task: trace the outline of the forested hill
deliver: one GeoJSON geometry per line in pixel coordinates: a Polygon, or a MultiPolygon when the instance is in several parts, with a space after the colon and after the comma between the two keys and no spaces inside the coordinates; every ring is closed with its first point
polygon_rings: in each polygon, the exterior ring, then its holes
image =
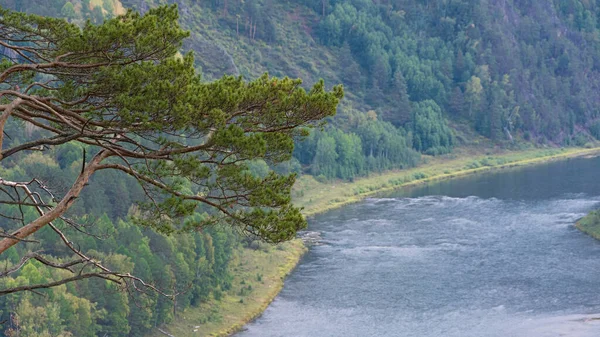
{"type": "MultiPolygon", "coordinates": [[[[330,178],[337,177],[346,179],[375,170],[412,166],[418,161],[418,153],[437,154],[449,152],[455,144],[469,142],[473,134],[449,130],[471,130],[498,143],[511,144],[514,140],[557,145],[583,144],[600,135],[599,108],[600,99],[599,4],[595,1],[564,0],[544,1],[516,0],[301,0],[278,1],[268,0],[250,0],[242,2],[223,0],[168,0],[178,4],[183,24],[191,33],[184,50],[193,50],[206,80],[217,78],[225,74],[238,74],[252,79],[267,71],[276,76],[301,77],[308,85],[323,77],[327,84],[344,83],[347,95],[338,115],[324,132],[316,133],[298,147],[291,168],[330,178]]],[[[123,11],[123,7],[144,11],[166,1],[152,0],[74,0],[71,5],[64,0],[53,0],[53,6],[35,6],[36,0],[21,1],[5,0],[9,7],[49,15],[63,15],[75,21],[87,18],[94,22],[123,11]]]]}
{"type": "MultiPolygon", "coordinates": [[[[253,174],[266,177],[271,169],[281,173],[308,173],[320,179],[351,179],[373,172],[416,166],[422,154],[435,155],[449,153],[453,147],[487,138],[486,144],[517,148],[526,142],[554,145],[583,145],[600,137],[600,4],[593,0],[280,0],[0,0],[1,7],[48,16],[63,17],[76,24],[97,23],[125,12],[127,7],[143,12],[160,4],[177,2],[183,26],[191,32],[181,53],[192,51],[206,82],[231,73],[251,80],[268,71],[272,75],[302,78],[307,87],[322,77],[328,87],[343,82],[346,95],[337,113],[322,130],[314,130],[303,142],[297,142],[292,161],[272,167],[260,159],[248,165],[253,174]]],[[[118,291],[112,284],[93,279],[54,288],[44,297],[30,293],[0,296],[0,336],[146,336],[149,331],[169,323],[186,308],[217,300],[232,289],[231,263],[242,246],[249,246],[235,232],[215,226],[191,235],[165,236],[131,222],[128,215],[139,210],[131,204],[144,198],[144,192],[135,180],[107,172],[95,176],[68,215],[92,225],[96,238],[72,229],[69,237],[82,244],[82,249],[113,267],[136,274],[161,289],[188,289],[173,302],[155,293],[140,300],[118,291]]],[[[82,167],[82,147],[71,143],[2,161],[0,176],[18,181],[34,176],[66,189],[82,167]]],[[[14,277],[0,278],[0,289],[32,282],[48,282],[65,276],[61,271],[49,271],[38,263],[27,263],[14,277]]],[[[40,131],[30,125],[7,122],[5,145],[21,144],[40,131]]],[[[35,235],[49,243],[40,248],[60,261],[68,253],[47,227],[35,235]]],[[[12,247],[0,260],[1,266],[18,265],[21,256],[39,248],[33,241],[12,247]]],[[[0,46],[0,58],[16,58],[0,46]]],[[[197,213],[187,221],[201,222],[205,214],[197,213]]],[[[10,220],[0,219],[1,229],[10,220]]],[[[207,320],[219,318],[208,313],[207,320]]]]}
{"type": "Polygon", "coordinates": [[[454,138],[446,126],[445,119],[458,128],[465,126],[496,142],[509,143],[516,139],[556,145],[585,144],[590,136],[600,137],[600,124],[598,120],[600,58],[597,20],[600,7],[595,1],[577,1],[458,0],[346,1],[322,0],[277,2],[265,0],[241,3],[229,1],[196,1],[191,3],[181,0],[180,4],[187,27],[194,33],[187,47],[198,53],[198,61],[207,77],[217,77],[226,72],[252,77],[266,71],[279,75],[301,77],[310,84],[322,76],[329,84],[344,83],[348,98],[339,115],[327,132],[316,135],[298,147],[296,158],[313,174],[328,177],[350,178],[366,172],[413,165],[417,159],[411,150],[431,154],[445,153],[458,142],[469,142],[471,137],[459,133],[454,138]],[[346,151],[349,147],[360,148],[362,156],[346,151]],[[395,130],[381,121],[391,122],[395,130]]]}
{"type": "MultiPolygon", "coordinates": [[[[515,137],[564,145],[591,128],[598,117],[600,66],[598,18],[600,7],[595,1],[564,0],[544,1],[509,0],[377,0],[247,1],[243,3],[223,0],[193,1],[178,0],[186,25],[194,33],[187,48],[195,50],[204,72],[209,78],[232,72],[253,77],[265,71],[278,75],[300,77],[311,83],[322,76],[330,84],[343,82],[353,107],[364,113],[373,109],[381,119],[405,128],[426,111],[440,111],[448,119],[471,126],[484,136],[500,141],[515,137]]],[[[341,121],[337,125],[346,132],[353,127],[341,121]]],[[[426,150],[430,144],[415,145],[416,150],[426,150]]],[[[125,5],[144,7],[130,0],[125,5]]]]}

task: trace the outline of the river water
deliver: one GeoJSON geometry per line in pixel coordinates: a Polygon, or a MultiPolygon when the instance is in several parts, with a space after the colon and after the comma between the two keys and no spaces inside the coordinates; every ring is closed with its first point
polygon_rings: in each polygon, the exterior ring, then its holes
{"type": "Polygon", "coordinates": [[[463,178],[375,198],[326,213],[310,221],[310,230],[321,232],[324,244],[312,247],[286,282],[284,289],[263,315],[237,336],[244,337],[299,336],[428,336],[493,337],[600,336],[600,304],[600,243],[574,229],[575,221],[600,204],[600,158],[576,159],[539,166],[463,178]]]}

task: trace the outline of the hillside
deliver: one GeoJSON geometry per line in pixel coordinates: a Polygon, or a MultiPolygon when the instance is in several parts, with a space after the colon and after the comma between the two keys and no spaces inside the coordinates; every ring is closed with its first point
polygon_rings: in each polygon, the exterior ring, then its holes
{"type": "MultiPolygon", "coordinates": [[[[180,7],[184,24],[193,33],[185,47],[195,53],[206,79],[234,73],[251,79],[266,71],[278,76],[301,77],[308,85],[323,77],[327,84],[344,83],[347,95],[338,116],[325,131],[317,134],[299,147],[295,156],[307,173],[345,179],[391,168],[414,166],[418,159],[413,150],[430,154],[447,153],[456,145],[472,144],[479,135],[492,141],[488,145],[513,146],[521,141],[554,146],[582,145],[600,135],[600,122],[598,118],[600,60],[597,17],[600,7],[595,1],[561,1],[547,2],[523,1],[324,1],[248,1],[243,4],[224,1],[181,1],[175,1],[180,7]],[[361,149],[363,153],[345,153],[348,144],[361,149]],[[394,136],[399,148],[386,144],[394,136]],[[374,148],[373,142],[383,144],[374,148]]],[[[125,1],[126,6],[144,10],[147,2],[125,1]]]]}
{"type": "MultiPolygon", "coordinates": [[[[418,160],[417,152],[436,154],[449,152],[454,145],[472,144],[476,134],[492,141],[490,145],[511,146],[522,141],[555,146],[582,145],[600,135],[600,122],[598,118],[600,56],[597,19],[600,7],[596,2],[575,0],[547,2],[509,0],[395,1],[287,1],[257,0],[244,2],[175,0],[180,10],[182,25],[192,32],[182,52],[193,51],[206,81],[228,74],[254,78],[265,72],[278,76],[300,77],[308,86],[323,78],[328,86],[338,83],[345,84],[346,98],[337,116],[323,132],[317,133],[297,148],[294,169],[325,177],[346,179],[392,168],[413,166],[418,160]],[[346,153],[349,147],[359,148],[359,153],[346,153]],[[398,146],[388,144],[391,137],[398,146]]],[[[124,7],[143,11],[166,1],[140,0],[73,1],[74,14],[68,14],[66,0],[55,0],[53,7],[35,6],[36,0],[6,2],[8,7],[50,15],[68,15],[76,22],[88,18],[95,22],[101,14],[108,18],[124,7]]]]}
{"type": "MultiPolygon", "coordinates": [[[[300,77],[307,88],[323,77],[328,88],[343,82],[346,95],[337,113],[323,128],[313,130],[308,138],[297,141],[292,161],[272,167],[263,161],[252,162],[250,170],[260,176],[272,171],[304,175],[294,196],[300,201],[306,191],[329,188],[328,180],[343,180],[342,185],[369,174],[382,188],[407,182],[372,173],[412,168],[424,161],[446,160],[459,155],[457,168],[488,167],[488,152],[536,147],[583,146],[600,138],[600,3],[595,0],[555,0],[546,2],[526,0],[286,0],[248,0],[237,2],[225,0],[2,0],[0,5],[14,10],[65,18],[76,24],[98,24],[131,8],[143,13],[160,4],[177,3],[182,25],[191,32],[181,53],[192,52],[206,82],[231,74],[253,79],[265,72],[281,77],[300,77]],[[472,148],[480,158],[474,163],[461,161],[472,148]],[[452,152],[457,146],[470,149],[452,152]]],[[[189,307],[201,307],[226,299],[227,304],[254,301],[251,283],[271,286],[261,281],[263,272],[246,271],[237,275],[240,251],[255,248],[257,256],[274,249],[283,257],[285,248],[267,248],[235,232],[217,226],[188,236],[166,236],[136,225],[127,216],[138,210],[132,204],[145,196],[137,181],[107,172],[92,178],[89,192],[83,193],[69,215],[92,225],[93,238],[71,227],[69,237],[85,244],[80,248],[164,289],[188,289],[173,302],[156,294],[139,299],[117,291],[113,285],[95,279],[57,288],[40,297],[33,294],[0,296],[0,335],[11,336],[143,336],[173,321],[189,307]]],[[[81,148],[70,143],[44,152],[34,152],[2,163],[0,176],[20,180],[34,175],[64,188],[82,167],[81,148]]],[[[36,280],[47,281],[63,275],[30,262],[15,277],[0,278],[0,288],[36,280]]],[[[24,143],[24,137],[39,131],[10,121],[7,125],[8,145],[24,143]]],[[[20,256],[40,247],[28,242],[9,250],[0,262],[5,266],[18,264],[20,256]]],[[[60,259],[66,251],[59,244],[42,247],[45,252],[60,259]]],[[[201,320],[217,323],[224,318],[211,311],[201,320]]],[[[418,180],[424,178],[421,168],[403,171],[418,180]]],[[[371,187],[362,186],[346,198],[353,198],[371,187]]],[[[44,239],[55,234],[48,229],[35,234],[44,239]]],[[[0,59],[13,57],[0,45],[0,59]]],[[[188,221],[201,221],[204,215],[198,213],[188,221]]],[[[0,228],[9,228],[7,219],[1,219],[0,228]]]]}

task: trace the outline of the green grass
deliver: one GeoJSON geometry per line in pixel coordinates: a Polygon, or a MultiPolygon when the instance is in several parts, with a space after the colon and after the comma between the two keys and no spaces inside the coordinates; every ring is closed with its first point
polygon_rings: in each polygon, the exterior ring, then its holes
{"type": "MultiPolygon", "coordinates": [[[[190,307],[183,312],[179,312],[175,321],[162,329],[173,335],[179,337],[227,336],[239,330],[246,324],[260,315],[267,307],[283,287],[285,277],[294,269],[302,255],[307,251],[300,238],[277,246],[265,244],[261,244],[257,249],[241,249],[237,254],[230,267],[233,275],[232,287],[219,301],[212,299],[198,307],[190,307]]],[[[162,333],[155,331],[150,337],[165,337],[162,333]]]]}
{"type": "Polygon", "coordinates": [[[340,83],[339,74],[342,70],[338,60],[337,50],[316,44],[310,33],[311,28],[318,17],[316,13],[302,5],[297,6],[286,2],[273,2],[270,6],[277,20],[273,20],[280,41],[266,43],[259,39],[250,39],[246,32],[246,17],[241,17],[239,21],[240,35],[235,32],[236,19],[232,12],[227,17],[220,11],[203,10],[198,5],[189,5],[191,15],[182,20],[182,25],[193,34],[187,41],[192,47],[196,46],[196,62],[203,70],[203,78],[207,80],[219,78],[225,73],[231,73],[227,58],[218,53],[216,57],[212,57],[214,50],[223,48],[232,57],[240,74],[247,79],[255,78],[268,71],[274,76],[283,77],[302,78],[308,86],[323,78],[328,85],[340,83]]]}
{"type": "Polygon", "coordinates": [[[600,148],[531,149],[523,151],[499,151],[492,153],[478,149],[468,149],[462,148],[452,154],[436,157],[425,157],[422,165],[411,169],[391,171],[358,179],[352,182],[341,181],[319,182],[314,177],[307,175],[300,177],[294,187],[293,196],[295,204],[304,207],[304,215],[309,216],[361,200],[377,193],[458,177],[504,168],[532,165],[579,156],[594,155],[600,153],[600,148]]]}
{"type": "Polygon", "coordinates": [[[578,221],[576,224],[576,228],[589,235],[596,239],[600,240],[600,210],[596,210],[591,212],[586,216],[578,221]]]}

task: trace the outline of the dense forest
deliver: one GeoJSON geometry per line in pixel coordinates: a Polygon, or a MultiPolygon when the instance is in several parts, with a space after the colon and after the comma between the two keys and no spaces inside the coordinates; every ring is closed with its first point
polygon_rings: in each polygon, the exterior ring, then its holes
{"type": "MultiPolygon", "coordinates": [[[[515,0],[321,0],[299,1],[247,0],[242,2],[223,0],[71,0],[2,0],[2,7],[47,16],[62,17],[76,24],[98,24],[131,8],[141,12],[165,3],[177,3],[183,27],[191,31],[182,52],[192,51],[206,82],[230,73],[250,80],[266,72],[278,76],[300,77],[308,87],[324,77],[328,86],[343,82],[346,94],[336,116],[328,119],[328,124],[296,144],[292,161],[271,167],[263,161],[254,162],[250,169],[257,175],[266,175],[270,169],[283,173],[311,174],[320,179],[349,179],[387,170],[417,166],[422,155],[439,155],[451,152],[454,147],[471,144],[475,135],[485,137],[493,146],[518,147],[525,142],[555,146],[582,145],[600,137],[600,4],[594,0],[565,0],[543,1],[515,0]]],[[[122,270],[128,270],[163,289],[186,289],[174,302],[156,294],[141,297],[121,292],[109,283],[92,279],[54,288],[41,296],[35,293],[13,294],[0,297],[0,319],[4,336],[143,336],[152,328],[169,322],[183,309],[219,296],[230,287],[231,271],[227,268],[236,251],[250,244],[226,227],[211,227],[199,233],[167,236],[134,224],[128,216],[137,209],[132,204],[142,198],[143,192],[135,180],[105,171],[90,181],[90,192],[82,194],[71,214],[92,224],[95,237],[72,231],[71,236],[84,244],[87,252],[122,270]]],[[[0,167],[1,177],[18,180],[32,175],[64,186],[81,167],[81,148],[67,144],[43,153],[34,152],[0,167]]],[[[0,287],[61,277],[33,261],[24,266],[17,276],[0,278],[0,287]]],[[[22,243],[3,254],[3,264],[16,264],[24,253],[36,247],[34,243],[22,243]]],[[[16,123],[8,125],[11,142],[19,143],[36,130],[16,123]]],[[[67,253],[58,245],[43,246],[44,251],[59,258],[67,253]]],[[[54,234],[47,228],[36,234],[40,239],[54,234]]],[[[0,46],[0,57],[11,57],[0,46]]],[[[10,220],[0,219],[1,228],[10,220]]]]}
{"type": "MultiPolygon", "coordinates": [[[[322,77],[329,83],[344,83],[347,94],[346,101],[328,127],[297,148],[295,157],[305,172],[318,176],[347,179],[374,171],[411,166],[418,162],[419,152],[432,155],[450,152],[453,146],[470,142],[474,136],[460,132],[462,125],[501,146],[511,146],[522,141],[555,146],[582,145],[599,135],[600,124],[597,104],[599,88],[598,20],[600,5],[593,1],[570,0],[549,2],[496,0],[476,1],[461,0],[443,1],[338,1],[328,0],[277,2],[265,0],[238,3],[225,1],[179,1],[187,28],[203,33],[194,34],[186,47],[198,53],[199,64],[208,78],[215,78],[229,71],[251,78],[266,70],[277,75],[300,76],[310,84],[322,77]],[[357,153],[348,153],[349,148],[358,149],[357,153]]],[[[126,5],[143,9],[145,2],[128,1],[126,5]]]]}
{"type": "MultiPolygon", "coordinates": [[[[143,192],[137,181],[112,172],[102,172],[90,182],[89,190],[82,194],[69,216],[87,225],[79,230],[65,226],[70,240],[78,243],[87,254],[101,260],[110,268],[131,273],[162,289],[182,293],[174,300],[150,291],[146,295],[124,291],[110,281],[92,278],[59,286],[45,292],[27,292],[0,296],[0,311],[3,336],[143,336],[155,326],[170,322],[177,311],[213,298],[218,299],[231,285],[231,276],[228,266],[236,250],[242,249],[242,236],[223,226],[207,228],[201,232],[168,236],[128,221],[128,212],[135,212],[134,201],[142,200],[143,192]]],[[[34,175],[43,181],[52,181],[57,194],[62,194],[61,187],[65,189],[81,167],[81,148],[76,145],[67,145],[45,154],[35,153],[15,160],[0,169],[3,178],[21,181],[34,175]]],[[[50,228],[46,227],[36,234],[35,239],[44,243],[43,247],[35,242],[21,244],[11,248],[2,255],[3,266],[16,265],[27,252],[41,251],[65,262],[71,254],[50,228]]],[[[0,278],[0,290],[20,285],[45,283],[61,279],[69,274],[66,270],[49,268],[36,261],[26,263],[17,276],[0,278]]],[[[18,135],[19,125],[10,125],[6,134],[18,135]]],[[[2,218],[0,228],[11,228],[8,219],[2,218]]],[[[13,141],[20,142],[22,137],[13,137],[13,141]]],[[[23,208],[24,212],[35,212],[30,208],[23,208]]],[[[34,217],[33,213],[24,217],[34,217]]]]}
{"type": "MultiPolygon", "coordinates": [[[[572,0],[548,2],[497,0],[475,1],[462,0],[442,1],[343,1],[325,0],[277,2],[266,0],[235,2],[224,0],[177,0],[182,16],[182,24],[193,33],[184,46],[196,53],[198,66],[208,81],[226,74],[238,74],[252,79],[267,71],[276,76],[300,77],[309,85],[324,77],[328,84],[343,83],[348,97],[331,124],[296,150],[293,167],[316,176],[345,179],[391,168],[413,166],[418,160],[418,152],[433,155],[447,153],[457,144],[468,143],[472,135],[456,131],[465,126],[497,144],[506,146],[523,141],[559,146],[582,145],[600,135],[597,104],[599,88],[598,19],[600,5],[593,1],[572,0]],[[358,149],[357,153],[346,153],[348,148],[358,149]]],[[[30,2],[6,1],[9,7],[45,15],[65,16],[77,23],[86,19],[97,22],[126,7],[142,11],[165,1],[104,0],[96,6],[87,1],[53,1],[54,6],[31,6],[30,2]]]]}

